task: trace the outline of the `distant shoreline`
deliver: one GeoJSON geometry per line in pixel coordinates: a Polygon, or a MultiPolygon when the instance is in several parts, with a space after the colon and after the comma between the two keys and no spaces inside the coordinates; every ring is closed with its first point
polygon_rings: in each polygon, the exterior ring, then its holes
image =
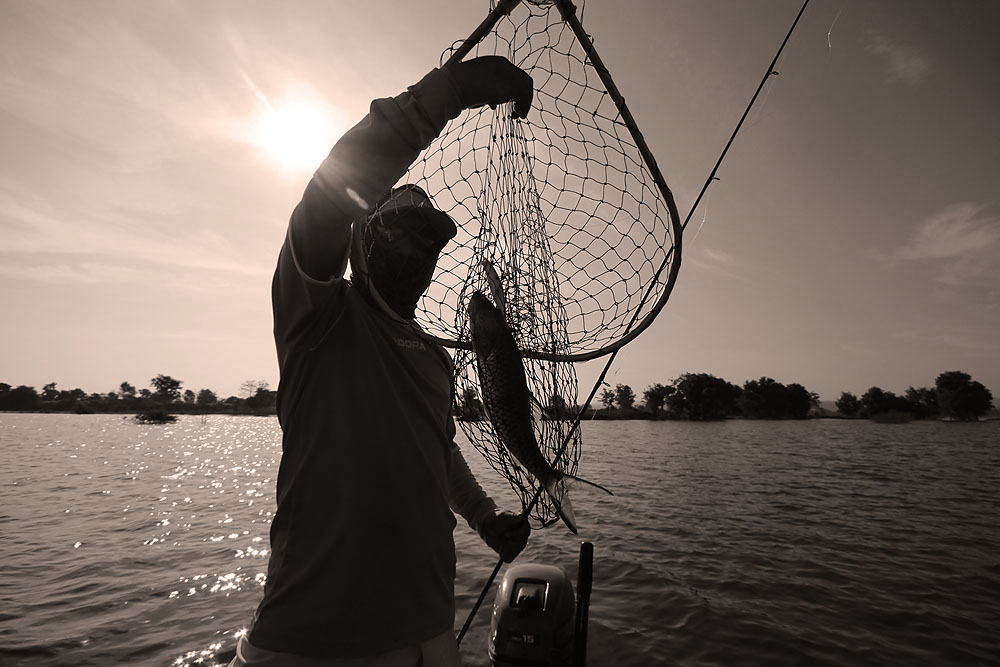
{"type": "MultiPolygon", "coordinates": [[[[642,410],[635,410],[631,413],[588,411],[580,418],[581,423],[589,421],[613,421],[718,422],[728,421],[777,422],[825,420],[846,421],[866,421],[885,424],[941,422],[970,423],[958,420],[938,418],[927,419],[881,420],[877,414],[874,418],[866,417],[850,417],[824,411],[828,414],[812,414],[802,418],[758,418],[735,415],[724,417],[720,419],[694,420],[683,418],[656,416],[642,410]]],[[[0,414],[55,414],[81,416],[100,415],[120,415],[124,417],[136,417],[135,410],[97,411],[83,412],[76,410],[0,410],[0,414]]],[[[211,415],[261,417],[277,416],[274,410],[252,411],[212,410],[207,411],[179,410],[167,412],[177,416],[207,416],[211,415]]],[[[1000,421],[1000,413],[993,413],[983,417],[976,421],[1000,421]]],[[[470,420],[455,419],[458,422],[470,420]]]]}
{"type": "MultiPolygon", "coordinates": [[[[53,410],[49,409],[29,410],[12,410],[0,409],[0,414],[59,414],[85,416],[96,415],[120,415],[132,418],[141,412],[134,409],[128,410],[53,410]]],[[[197,416],[219,415],[230,416],[275,416],[277,412],[273,409],[253,410],[243,409],[231,410],[227,405],[227,409],[209,410],[167,410],[170,414],[178,416],[184,415],[197,416]]]]}

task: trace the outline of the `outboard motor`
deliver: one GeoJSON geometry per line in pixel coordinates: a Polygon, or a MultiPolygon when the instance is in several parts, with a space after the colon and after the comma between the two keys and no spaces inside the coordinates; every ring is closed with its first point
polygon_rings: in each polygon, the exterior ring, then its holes
{"type": "Polygon", "coordinates": [[[573,643],[575,602],[571,580],[564,570],[558,567],[533,563],[512,566],[506,572],[499,586],[493,610],[488,647],[491,663],[495,667],[534,665],[541,667],[570,667],[573,643]]]}
{"type": "Polygon", "coordinates": [[[506,572],[498,588],[493,610],[488,647],[492,667],[569,667],[585,664],[587,621],[591,579],[593,546],[586,542],[581,547],[579,579],[579,599],[575,598],[572,582],[564,569],[555,566],[530,563],[511,566],[506,572]]]}

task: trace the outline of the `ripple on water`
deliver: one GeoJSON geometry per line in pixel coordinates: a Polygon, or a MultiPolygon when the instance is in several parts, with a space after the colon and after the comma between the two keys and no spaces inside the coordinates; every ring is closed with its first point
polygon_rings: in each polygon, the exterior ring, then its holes
{"type": "MultiPolygon", "coordinates": [[[[581,474],[615,490],[613,499],[579,485],[573,492],[582,536],[574,537],[559,526],[535,533],[522,559],[557,564],[574,573],[580,538],[594,542],[596,555],[591,616],[590,664],[625,665],[952,665],[989,664],[1000,651],[994,630],[1000,623],[1000,534],[1000,423],[876,425],[865,422],[811,421],[807,422],[587,423],[581,474]]],[[[274,418],[183,417],[169,428],[136,425],[111,415],[0,415],[0,470],[5,470],[0,592],[0,665],[207,664],[228,650],[249,621],[264,584],[281,433],[274,418]]],[[[460,624],[495,562],[491,553],[461,521],[456,536],[459,559],[457,591],[460,624]]],[[[487,664],[484,650],[492,592],[462,648],[470,667],[487,664]]],[[[470,464],[486,488],[508,506],[511,492],[466,444],[470,464]]]]}

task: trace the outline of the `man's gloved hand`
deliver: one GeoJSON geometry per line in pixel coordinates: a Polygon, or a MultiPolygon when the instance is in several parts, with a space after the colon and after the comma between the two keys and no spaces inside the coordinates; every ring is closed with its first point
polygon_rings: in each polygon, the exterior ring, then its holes
{"type": "Polygon", "coordinates": [[[525,516],[512,514],[508,512],[502,512],[497,514],[492,514],[483,520],[477,531],[486,544],[492,548],[506,563],[512,562],[526,545],[530,532],[530,526],[525,516]]]}
{"type": "Polygon", "coordinates": [[[462,101],[465,109],[487,105],[493,106],[510,101],[514,101],[513,118],[524,118],[531,106],[533,95],[533,81],[529,75],[502,56],[483,56],[446,66],[458,85],[462,101]]]}

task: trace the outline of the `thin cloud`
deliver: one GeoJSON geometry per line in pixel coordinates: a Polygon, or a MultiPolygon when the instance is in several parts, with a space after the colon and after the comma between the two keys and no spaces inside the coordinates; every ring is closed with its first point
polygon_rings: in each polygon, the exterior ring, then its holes
{"type": "MultiPolygon", "coordinates": [[[[111,282],[128,276],[106,269],[108,265],[131,266],[139,265],[169,267],[176,272],[205,270],[246,277],[265,275],[270,272],[270,264],[235,248],[223,235],[210,229],[188,230],[183,234],[174,233],[174,227],[168,224],[173,216],[160,214],[164,221],[160,228],[145,226],[137,222],[138,215],[129,210],[111,210],[76,212],[54,209],[50,202],[27,193],[14,193],[0,186],[0,256],[6,265],[36,262],[42,257],[60,256],[61,262],[38,270],[20,271],[10,277],[48,282],[70,281],[111,282]]],[[[146,219],[156,217],[154,212],[145,211],[146,219]]]]}
{"type": "Polygon", "coordinates": [[[937,342],[958,349],[979,354],[997,354],[1000,350],[1000,344],[995,340],[984,335],[982,331],[973,331],[966,328],[945,331],[939,338],[937,342]]]}
{"type": "Polygon", "coordinates": [[[979,331],[960,323],[944,322],[930,323],[926,329],[916,329],[900,331],[891,335],[892,339],[901,341],[908,345],[921,345],[929,349],[949,349],[980,354],[994,354],[1000,351],[1000,343],[979,331]]]}
{"type": "Polygon", "coordinates": [[[884,57],[887,70],[888,81],[892,83],[899,82],[916,85],[922,82],[931,69],[931,60],[910,47],[896,43],[873,31],[868,34],[867,49],[874,54],[884,57]]]}
{"type": "Polygon", "coordinates": [[[962,258],[979,253],[1000,240],[1000,218],[993,216],[981,216],[985,206],[969,202],[965,202],[948,206],[920,223],[913,237],[897,251],[897,256],[902,259],[918,260],[923,259],[945,259],[962,258]]]}
{"type": "Polygon", "coordinates": [[[735,263],[735,256],[720,250],[711,248],[703,248],[702,253],[711,261],[720,264],[731,265],[735,263]]]}
{"type": "Polygon", "coordinates": [[[699,249],[698,253],[691,256],[686,257],[684,261],[689,262],[693,265],[699,268],[722,277],[735,280],[740,280],[741,278],[735,270],[736,258],[732,255],[721,250],[703,247],[699,249]]]}
{"type": "Polygon", "coordinates": [[[88,284],[132,282],[136,283],[146,278],[145,274],[133,268],[97,262],[83,262],[79,263],[58,263],[43,265],[15,266],[7,264],[0,266],[0,276],[4,276],[9,280],[24,280],[52,284],[88,284]]]}
{"type": "Polygon", "coordinates": [[[1000,271],[996,263],[997,247],[1000,242],[1000,217],[983,214],[985,206],[970,202],[965,202],[948,206],[919,223],[910,239],[897,249],[892,259],[908,261],[936,261],[941,265],[935,280],[939,283],[952,287],[974,286],[995,287],[1000,271]]]}
{"type": "Polygon", "coordinates": [[[891,338],[907,342],[917,340],[921,335],[921,330],[917,328],[911,328],[898,331],[892,334],[891,333],[891,338]]]}
{"type": "Polygon", "coordinates": [[[879,349],[869,341],[863,341],[855,340],[853,341],[844,341],[840,343],[839,347],[842,352],[852,354],[875,355],[879,353],[879,349]]]}

